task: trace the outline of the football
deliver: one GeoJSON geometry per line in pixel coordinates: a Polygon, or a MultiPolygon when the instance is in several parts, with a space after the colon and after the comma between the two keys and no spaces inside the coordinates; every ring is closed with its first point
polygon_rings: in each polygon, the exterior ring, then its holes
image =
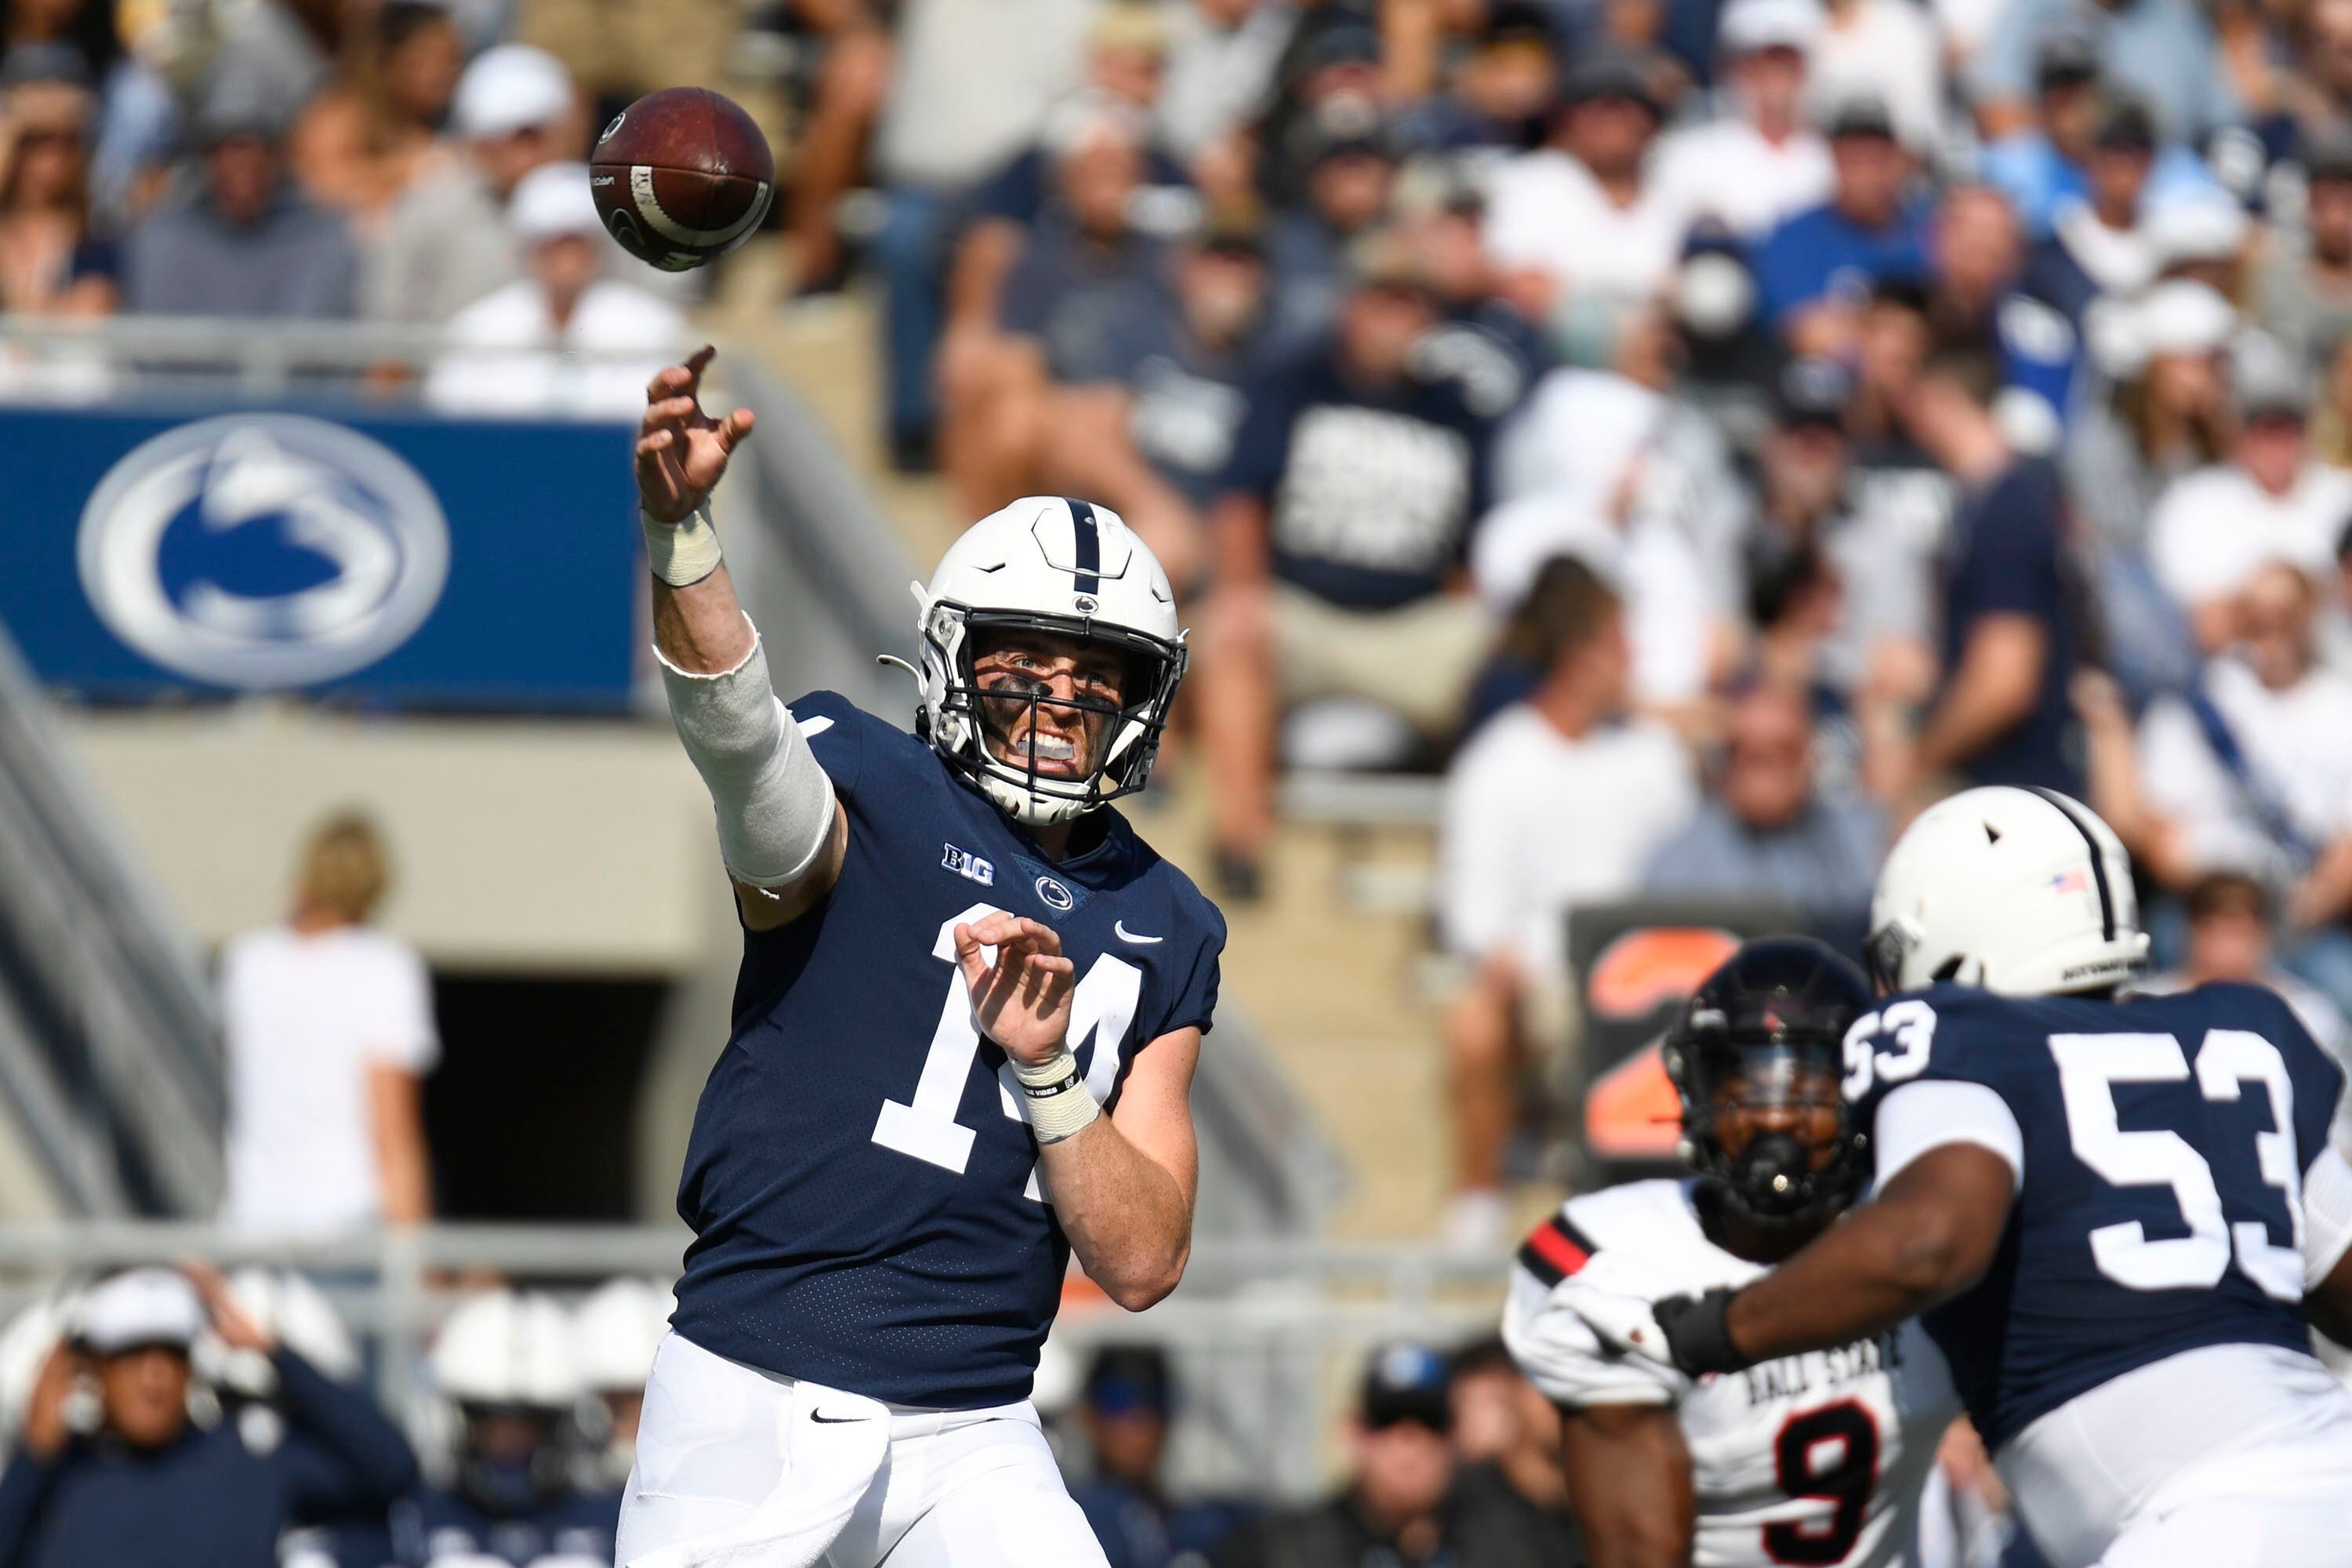
{"type": "Polygon", "coordinates": [[[740,107],[718,92],[685,86],[658,90],[634,102],[605,127],[591,155],[591,187],[607,229],[628,252],[662,270],[683,271],[700,267],[734,249],[758,226],[772,202],[775,175],[772,155],[761,131],[740,107]]]}

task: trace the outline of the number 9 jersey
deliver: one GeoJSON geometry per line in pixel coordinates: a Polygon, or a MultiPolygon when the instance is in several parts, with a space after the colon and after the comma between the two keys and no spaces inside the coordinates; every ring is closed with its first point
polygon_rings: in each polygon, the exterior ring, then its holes
{"type": "Polygon", "coordinates": [[[703,1349],[752,1366],[909,1406],[969,1410],[1024,1400],[1059,1299],[1070,1248],[1039,1185],[1036,1152],[1004,1054],[978,1035],[953,948],[953,929],[1000,909],[1054,927],[1077,972],[1069,1040],[1089,1089],[1110,1110],[1137,1053],[1165,1035],[1212,1023],[1225,928],[1213,906],[1107,807],[1090,848],[1057,862],[919,741],[827,692],[793,703],[792,711],[848,816],[847,858],[835,890],[811,912],[772,931],[746,933],[730,1037],[698,1104],[677,1205],[693,1232],[672,1326],[703,1349]]]}
{"type": "Polygon", "coordinates": [[[1947,984],[1890,1001],[1855,1023],[1845,1042],[1843,1090],[1873,1140],[1880,1184],[1932,1147],[1966,1141],[2000,1153],[2019,1178],[2003,1237],[1983,1279],[1921,1320],[1949,1359],[1958,1389],[2041,1547],[2061,1568],[2095,1560],[2122,1523],[2209,1496],[2304,1499],[2352,1486],[2352,1400],[2312,1355],[2302,1300],[2352,1242],[2352,1171],[2327,1142],[2344,1077],[2274,994],[2256,986],[2216,984],[2169,996],[2018,998],[1947,984]]]}
{"type": "Polygon", "coordinates": [[[1958,1406],[1943,1357],[1916,1322],[1853,1344],[1692,1380],[1668,1368],[1606,1350],[1579,1316],[1549,1298],[1567,1278],[1650,1300],[1750,1282],[1769,1270],[1717,1246],[1706,1236],[1694,1200],[1695,1180],[1638,1181],[1571,1199],[1521,1247],[1504,1320],[1504,1338],[1525,1374],[1551,1400],[1571,1409],[1616,1405],[1672,1405],[1689,1450],[1695,1503],[1694,1568],[1769,1568],[1775,1563],[1886,1568],[1914,1561],[1921,1490],[1958,1406]]]}

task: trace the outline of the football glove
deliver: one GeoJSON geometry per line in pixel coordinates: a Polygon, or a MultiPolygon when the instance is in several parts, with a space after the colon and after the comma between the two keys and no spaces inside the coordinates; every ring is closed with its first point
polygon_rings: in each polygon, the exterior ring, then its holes
{"type": "Polygon", "coordinates": [[[1554,1291],[1554,1301],[1576,1312],[1605,1344],[1692,1376],[1742,1370],[1753,1363],[1732,1345],[1725,1316],[1734,1290],[1720,1286],[1698,1295],[1680,1295],[1652,1301],[1570,1281],[1554,1291]]]}

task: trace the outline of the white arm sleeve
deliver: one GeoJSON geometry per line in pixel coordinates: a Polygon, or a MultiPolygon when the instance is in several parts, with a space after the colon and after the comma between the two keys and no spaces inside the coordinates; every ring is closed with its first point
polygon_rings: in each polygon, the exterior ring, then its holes
{"type": "Polygon", "coordinates": [[[696,675],[680,670],[657,653],[673,721],[686,751],[713,796],[723,863],[737,881],[771,889],[789,885],[806,873],[827,841],[835,814],[835,791],[790,712],[772,691],[762,643],[753,628],[753,647],[735,668],[715,675],[696,675]]]}
{"type": "Polygon", "coordinates": [[[1873,1137],[1876,1165],[1875,1184],[1882,1187],[1908,1164],[1933,1149],[1955,1142],[1975,1143],[2000,1156],[2011,1168],[2015,1184],[2021,1184],[2024,1160],[2021,1131],[2013,1113],[1996,1091],[1980,1084],[1927,1079],[1904,1085],[1890,1092],[1878,1108],[1873,1137]]]}
{"type": "Polygon", "coordinates": [[[2352,1245],[2352,1164],[2333,1142],[2322,1150],[2304,1176],[2303,1194],[2305,1226],[2304,1246],[2305,1284],[2307,1291],[2325,1280],[2352,1245]]]}
{"type": "Polygon", "coordinates": [[[1675,1405],[1688,1386],[1678,1373],[1637,1356],[1619,1353],[1603,1345],[1588,1324],[1574,1310],[1550,1301],[1551,1289],[1527,1269],[1515,1268],[1502,1328],[1504,1342],[1522,1372],[1537,1388],[1556,1404],[1573,1408],[1611,1405],[1675,1405]]]}

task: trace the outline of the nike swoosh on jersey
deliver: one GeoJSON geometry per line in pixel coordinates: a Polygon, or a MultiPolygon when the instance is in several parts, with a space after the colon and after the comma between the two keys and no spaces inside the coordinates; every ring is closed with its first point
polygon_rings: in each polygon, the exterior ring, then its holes
{"type": "Polygon", "coordinates": [[[1166,940],[1160,936],[1139,935],[1129,931],[1124,927],[1123,921],[1114,921],[1114,932],[1121,941],[1139,945],[1157,944],[1166,940]]]}
{"type": "Polygon", "coordinates": [[[813,1411],[810,1417],[813,1421],[823,1424],[852,1424],[870,1419],[865,1416],[829,1416],[819,1411],[813,1411]]]}

